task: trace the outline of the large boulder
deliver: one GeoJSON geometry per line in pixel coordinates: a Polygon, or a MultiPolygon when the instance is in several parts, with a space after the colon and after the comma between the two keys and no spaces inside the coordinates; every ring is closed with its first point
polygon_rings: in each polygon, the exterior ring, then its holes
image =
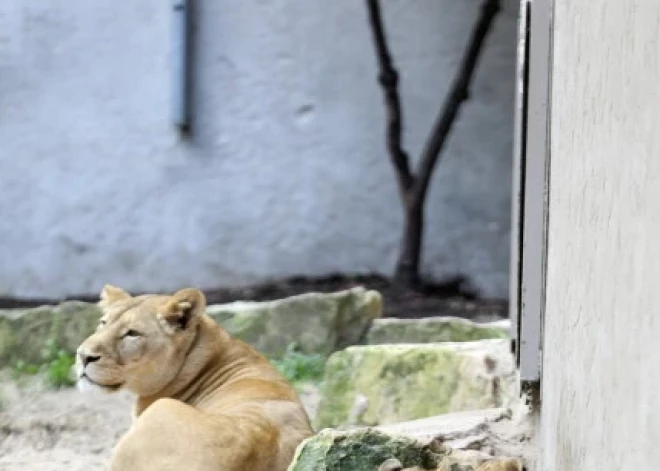
{"type": "Polygon", "coordinates": [[[506,406],[510,401],[518,396],[516,371],[507,340],[484,340],[474,342],[423,344],[401,344],[354,346],[335,353],[329,358],[321,387],[321,400],[315,423],[317,429],[328,427],[345,428],[356,426],[372,426],[388,424],[454,412],[506,406]]]}
{"type": "Polygon", "coordinates": [[[221,305],[210,306],[206,312],[234,336],[241,339],[254,346],[263,353],[272,357],[279,357],[284,353],[288,345],[296,343],[299,350],[305,353],[317,353],[328,355],[337,350],[362,341],[373,320],[380,317],[382,313],[382,299],[379,292],[358,287],[351,289],[328,294],[318,293],[310,293],[268,302],[237,302],[221,305]]]}
{"type": "Polygon", "coordinates": [[[72,352],[77,348],[81,341],[93,331],[98,323],[100,311],[96,305],[82,302],[73,301],[51,306],[44,306],[26,309],[11,309],[0,312],[0,367],[11,364],[20,360],[27,363],[40,363],[43,359],[44,349],[51,347],[59,348],[72,352]]]}
{"type": "MultiPolygon", "coordinates": [[[[208,314],[227,329],[232,335],[249,343],[268,356],[277,357],[283,354],[288,346],[295,343],[301,352],[328,355],[334,351],[362,341],[371,322],[382,315],[382,298],[378,292],[358,287],[333,293],[311,293],[268,302],[237,302],[228,304],[207,306],[208,314]]],[[[84,339],[94,331],[101,313],[96,304],[74,301],[34,308],[0,310],[0,367],[11,364],[19,360],[28,363],[41,363],[43,349],[53,347],[73,352],[84,339]]]]}
{"type": "Polygon", "coordinates": [[[414,439],[405,437],[391,436],[379,431],[368,429],[350,432],[343,432],[327,429],[308,439],[299,446],[295,458],[287,470],[292,471],[335,471],[362,470],[377,471],[380,465],[390,458],[397,458],[405,467],[420,466],[429,469],[437,467],[443,460],[447,452],[442,446],[433,446],[436,442],[425,443],[414,439]]]}
{"type": "Polygon", "coordinates": [[[288,471],[372,471],[396,469],[400,466],[422,470],[473,471],[478,470],[501,471],[520,471],[522,467],[518,460],[488,457],[466,453],[446,447],[438,440],[419,440],[402,436],[388,434],[372,429],[365,429],[348,432],[343,432],[327,429],[303,442],[299,447],[288,471]],[[386,462],[391,466],[383,466],[386,462]]]}
{"type": "Polygon", "coordinates": [[[413,319],[396,319],[392,318],[376,319],[369,329],[366,340],[367,344],[431,343],[442,342],[462,342],[489,339],[504,339],[510,337],[510,321],[507,320],[487,323],[478,323],[455,317],[437,317],[435,318],[413,319]]]}

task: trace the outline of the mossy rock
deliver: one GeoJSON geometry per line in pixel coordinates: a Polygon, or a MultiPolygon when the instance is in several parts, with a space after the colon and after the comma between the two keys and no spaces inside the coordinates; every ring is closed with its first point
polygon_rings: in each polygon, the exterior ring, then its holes
{"type": "Polygon", "coordinates": [[[463,319],[452,317],[438,317],[436,318],[412,319],[376,319],[372,324],[368,332],[366,342],[368,344],[434,343],[439,342],[463,342],[490,339],[505,339],[510,337],[510,321],[505,321],[486,323],[478,323],[463,319]]]}
{"type": "Polygon", "coordinates": [[[302,353],[317,353],[326,356],[337,350],[362,341],[373,320],[381,316],[382,310],[382,299],[379,292],[358,287],[348,290],[331,293],[310,293],[267,302],[237,302],[221,305],[209,306],[207,312],[232,335],[256,347],[260,352],[275,358],[280,357],[291,343],[295,343],[302,353]]]}
{"type": "Polygon", "coordinates": [[[0,367],[11,365],[20,360],[27,363],[40,363],[43,359],[42,353],[50,342],[60,348],[69,352],[74,352],[82,340],[94,331],[101,313],[95,304],[72,301],[53,306],[43,306],[34,308],[5,310],[0,312],[0,367]]]}
{"type": "MultiPolygon", "coordinates": [[[[380,317],[382,310],[382,299],[379,292],[358,288],[332,293],[311,293],[268,302],[239,302],[223,305],[210,305],[207,310],[208,314],[227,329],[232,335],[249,343],[268,356],[275,358],[280,357],[291,344],[295,343],[301,352],[328,355],[334,351],[362,340],[373,319],[380,317]]],[[[0,367],[14,364],[19,360],[29,364],[42,362],[42,352],[49,342],[66,351],[74,352],[82,341],[93,332],[101,315],[100,309],[93,303],[70,301],[58,305],[33,308],[0,310],[0,367]]]]}
{"type": "Polygon", "coordinates": [[[434,443],[424,443],[410,438],[391,436],[372,429],[368,429],[351,432],[342,432],[326,429],[302,443],[299,447],[292,463],[287,471],[376,471],[381,464],[390,458],[396,458],[406,467],[421,466],[425,469],[435,468],[441,463],[446,453],[444,449],[434,443]]]}
{"type": "Polygon", "coordinates": [[[355,346],[333,354],[327,362],[321,389],[321,401],[315,423],[317,430],[327,427],[370,426],[384,425],[454,412],[507,406],[517,396],[515,368],[507,340],[485,340],[475,342],[424,344],[402,344],[355,346]]]}
{"type": "Polygon", "coordinates": [[[403,436],[387,434],[370,428],[344,432],[326,429],[304,441],[298,448],[288,471],[377,471],[382,464],[389,460],[396,460],[402,467],[429,470],[464,471],[489,470],[509,471],[514,470],[519,471],[522,467],[518,460],[485,457],[450,449],[437,440],[419,440],[403,436]]]}

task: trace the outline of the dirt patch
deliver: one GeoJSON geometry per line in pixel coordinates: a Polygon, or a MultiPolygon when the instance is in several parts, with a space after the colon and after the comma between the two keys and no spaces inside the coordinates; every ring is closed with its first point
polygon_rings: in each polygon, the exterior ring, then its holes
{"type": "MultiPolygon", "coordinates": [[[[445,316],[452,316],[481,321],[495,320],[507,317],[508,301],[499,299],[481,299],[477,292],[470,288],[468,282],[461,277],[437,283],[430,283],[417,290],[407,289],[392,283],[387,278],[377,275],[356,275],[336,274],[323,277],[294,277],[241,287],[204,289],[209,304],[220,304],[239,300],[254,301],[267,301],[310,292],[332,292],[358,286],[378,290],[384,297],[384,317],[405,318],[419,318],[445,316]]],[[[97,302],[98,294],[88,295],[69,296],[63,299],[24,299],[0,297],[0,308],[23,307],[57,303],[65,299],[76,299],[97,302]]]]}
{"type": "Polygon", "coordinates": [[[38,378],[30,379],[29,384],[23,384],[19,387],[16,383],[5,378],[0,384],[5,410],[0,413],[0,471],[42,471],[105,470],[113,446],[130,425],[131,398],[128,394],[122,393],[97,397],[82,394],[71,388],[54,391],[48,390],[38,378]]]}
{"type": "MultiPolygon", "coordinates": [[[[13,382],[6,379],[0,383],[0,389],[5,409],[0,415],[0,471],[97,471],[106,470],[113,447],[130,425],[131,420],[132,396],[122,392],[110,395],[83,395],[73,388],[54,391],[45,389],[39,381],[20,388],[13,382]]],[[[310,414],[314,413],[318,404],[318,391],[313,386],[303,386],[301,390],[301,399],[310,414]]]]}

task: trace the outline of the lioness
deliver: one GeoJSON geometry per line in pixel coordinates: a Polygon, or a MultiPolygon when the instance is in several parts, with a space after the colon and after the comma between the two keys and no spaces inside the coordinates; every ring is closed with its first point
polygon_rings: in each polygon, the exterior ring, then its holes
{"type": "Polygon", "coordinates": [[[102,290],[99,303],[103,314],[96,332],[86,339],[77,350],[76,367],[79,390],[99,389],[110,393],[123,388],[137,394],[132,426],[117,444],[109,467],[113,471],[285,471],[292,460],[296,447],[313,432],[309,420],[294,390],[266,359],[244,342],[234,339],[205,313],[206,301],[200,290],[188,288],[171,295],[145,295],[133,297],[121,289],[107,285],[102,290]]]}
{"type": "MultiPolygon", "coordinates": [[[[475,469],[475,471],[521,471],[521,465],[518,460],[508,459],[502,459],[500,460],[495,460],[478,465],[475,469]]],[[[404,468],[400,461],[397,459],[393,458],[387,460],[379,467],[378,471],[425,471],[420,468],[404,468]]],[[[449,471],[449,468],[442,466],[434,471],[449,471]]]]}

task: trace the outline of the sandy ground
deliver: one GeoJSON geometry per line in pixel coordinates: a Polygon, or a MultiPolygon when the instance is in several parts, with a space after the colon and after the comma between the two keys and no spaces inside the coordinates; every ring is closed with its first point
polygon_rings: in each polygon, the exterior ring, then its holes
{"type": "MultiPolygon", "coordinates": [[[[0,471],[96,471],[105,470],[113,446],[130,425],[131,397],[125,393],[97,396],[83,395],[73,388],[54,391],[48,390],[38,381],[18,386],[13,382],[5,380],[0,383],[0,396],[2,400],[3,410],[0,414],[0,471]]],[[[309,413],[314,415],[318,402],[318,392],[310,386],[303,389],[301,397],[309,413]]]]}
{"type": "MultiPolygon", "coordinates": [[[[130,425],[131,417],[132,397],[126,393],[89,395],[80,393],[76,389],[49,390],[36,378],[21,381],[20,387],[0,371],[0,471],[97,471],[106,470],[113,447],[130,425]]],[[[441,437],[443,442],[456,449],[494,456],[518,457],[527,463],[533,462],[535,447],[533,440],[533,424],[522,399],[505,414],[504,409],[458,413],[381,427],[385,431],[422,438],[441,437]]],[[[315,416],[319,400],[318,390],[312,385],[301,387],[301,399],[311,417],[315,416]]]]}

